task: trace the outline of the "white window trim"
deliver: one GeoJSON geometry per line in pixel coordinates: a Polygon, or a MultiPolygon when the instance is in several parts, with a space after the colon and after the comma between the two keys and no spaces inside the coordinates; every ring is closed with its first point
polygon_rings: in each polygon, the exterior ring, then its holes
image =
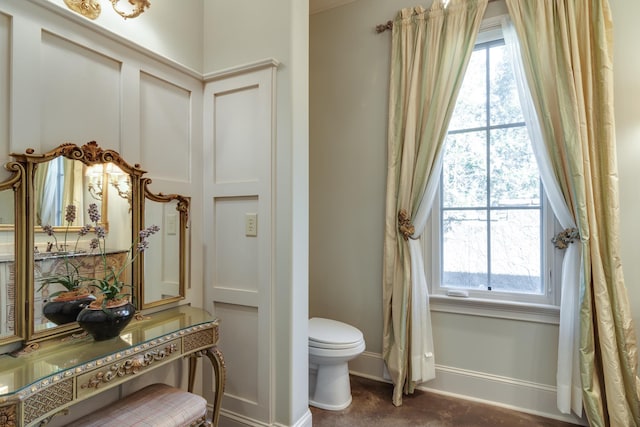
{"type": "Polygon", "coordinates": [[[431,311],[493,318],[497,318],[531,322],[558,325],[560,308],[556,305],[539,304],[485,299],[478,298],[458,297],[443,295],[431,295],[429,299],[431,311]]]}

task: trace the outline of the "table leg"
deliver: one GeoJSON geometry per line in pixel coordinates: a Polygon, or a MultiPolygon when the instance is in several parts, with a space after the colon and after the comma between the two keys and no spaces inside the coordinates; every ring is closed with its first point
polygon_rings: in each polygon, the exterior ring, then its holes
{"type": "Polygon", "coordinates": [[[192,393],[193,391],[198,360],[200,356],[197,352],[188,356],[188,392],[192,393]]]}
{"type": "Polygon", "coordinates": [[[220,413],[222,397],[224,393],[226,375],[225,362],[222,354],[217,347],[211,347],[204,351],[210,361],[214,370],[216,384],[215,389],[215,398],[213,406],[212,421],[213,427],[217,426],[220,413]]]}
{"type": "Polygon", "coordinates": [[[188,365],[188,391],[193,392],[194,385],[197,366],[199,357],[203,354],[207,356],[214,370],[215,382],[215,399],[213,404],[212,419],[212,426],[217,427],[220,413],[222,397],[224,393],[225,382],[226,378],[226,371],[224,359],[222,354],[217,347],[212,347],[207,349],[199,351],[188,356],[189,360],[188,365]]]}

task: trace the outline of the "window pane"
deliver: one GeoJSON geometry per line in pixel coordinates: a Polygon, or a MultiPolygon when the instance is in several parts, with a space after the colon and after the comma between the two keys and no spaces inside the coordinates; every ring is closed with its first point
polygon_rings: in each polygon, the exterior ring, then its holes
{"type": "Polygon", "coordinates": [[[540,211],[536,209],[524,210],[511,210],[504,210],[492,211],[491,222],[491,286],[494,291],[527,293],[532,294],[542,294],[540,230],[541,224],[540,211]]]}
{"type": "Polygon", "coordinates": [[[449,125],[449,131],[475,128],[486,125],[486,49],[481,49],[473,52],[456,102],[456,106],[449,125]]]}
{"type": "Polygon", "coordinates": [[[487,188],[486,143],[485,132],[471,132],[467,133],[449,135],[445,142],[445,150],[443,164],[443,176],[442,180],[443,196],[443,208],[475,207],[486,206],[487,194],[487,188]]]}
{"type": "Polygon", "coordinates": [[[548,241],[542,237],[543,195],[539,174],[520,104],[510,59],[503,40],[486,37],[487,42],[477,45],[472,55],[455,107],[444,146],[442,178],[440,184],[439,211],[440,223],[433,244],[439,246],[440,263],[439,268],[440,284],[433,284],[442,292],[455,288],[468,290],[471,296],[533,302],[546,302],[553,296],[547,289],[544,251],[548,241]]]}
{"type": "Polygon", "coordinates": [[[536,161],[532,150],[527,131],[525,127],[491,130],[491,137],[490,153],[491,163],[490,187],[491,195],[491,206],[540,206],[540,179],[536,161]]]}
{"type": "Polygon", "coordinates": [[[490,73],[490,115],[491,125],[499,125],[524,122],[524,119],[520,105],[517,90],[513,73],[504,44],[499,46],[494,46],[489,49],[490,55],[489,63],[490,73]]]}
{"type": "Polygon", "coordinates": [[[487,270],[488,263],[487,250],[487,223],[486,211],[477,210],[459,211],[443,211],[442,228],[443,241],[442,256],[442,287],[451,287],[473,289],[486,289],[488,281],[487,270]]]}

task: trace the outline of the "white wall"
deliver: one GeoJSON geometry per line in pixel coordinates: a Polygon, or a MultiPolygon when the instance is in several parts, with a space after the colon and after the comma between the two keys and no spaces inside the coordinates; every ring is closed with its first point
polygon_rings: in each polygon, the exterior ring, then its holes
{"type": "MultiPolygon", "coordinates": [[[[310,30],[310,316],[324,316],[350,323],[363,331],[367,345],[365,354],[350,366],[361,374],[381,378],[382,324],[381,288],[386,167],[386,143],[390,33],[375,34],[374,27],[391,19],[400,8],[414,6],[416,1],[358,0],[343,6],[311,15],[310,30]]],[[[424,385],[437,390],[492,401],[555,417],[562,417],[555,409],[555,380],[558,325],[446,313],[432,310],[438,379],[424,385]],[[506,396],[497,395],[502,390],[506,396]]],[[[637,222],[640,212],[640,200],[635,193],[639,147],[636,140],[640,134],[637,100],[640,95],[640,84],[637,77],[640,65],[635,45],[640,32],[633,17],[637,17],[640,7],[635,2],[612,0],[616,47],[615,77],[622,216],[621,240],[627,280],[636,324],[640,315],[640,263],[635,262],[640,226],[637,222]]],[[[506,12],[506,7],[501,1],[489,4],[486,17],[506,12]]]]}
{"type": "Polygon", "coordinates": [[[244,64],[249,64],[267,58],[273,58],[279,62],[275,83],[275,144],[273,148],[273,209],[274,219],[271,225],[274,231],[273,252],[273,338],[274,350],[272,372],[261,372],[260,376],[273,375],[274,412],[271,421],[288,425],[296,422],[308,414],[307,395],[307,292],[308,274],[307,270],[308,236],[307,226],[308,162],[307,156],[308,136],[308,92],[307,88],[308,74],[307,44],[308,36],[308,2],[296,0],[272,0],[268,2],[245,0],[213,0],[205,2],[204,17],[205,23],[204,64],[205,76],[244,64]]]}
{"type": "MultiPolygon", "coordinates": [[[[202,18],[204,4],[204,0],[182,0],[178,3],[174,0],[154,0],[146,11],[138,17],[126,20],[119,16],[112,8],[110,1],[100,1],[102,11],[95,20],[81,19],[94,30],[103,29],[121,36],[156,54],[170,59],[192,70],[202,73],[203,67],[203,32],[204,22],[202,18]]],[[[50,7],[63,15],[77,17],[78,14],[68,9],[63,0],[29,0],[50,7]]],[[[120,0],[119,10],[131,10],[127,0],[120,0]]]]}

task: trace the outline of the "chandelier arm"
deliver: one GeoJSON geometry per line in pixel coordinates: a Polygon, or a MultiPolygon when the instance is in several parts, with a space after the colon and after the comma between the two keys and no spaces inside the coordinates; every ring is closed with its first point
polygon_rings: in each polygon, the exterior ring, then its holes
{"type": "Polygon", "coordinates": [[[99,16],[101,11],[101,7],[97,0],[64,0],[64,1],[68,8],[90,19],[95,19],[99,16]]]}
{"type": "Polygon", "coordinates": [[[117,5],[121,0],[110,0],[112,4],[113,10],[125,19],[130,18],[134,18],[138,16],[144,12],[146,8],[151,7],[150,0],[128,0],[129,3],[134,6],[133,12],[127,13],[118,9],[117,5]]]}

